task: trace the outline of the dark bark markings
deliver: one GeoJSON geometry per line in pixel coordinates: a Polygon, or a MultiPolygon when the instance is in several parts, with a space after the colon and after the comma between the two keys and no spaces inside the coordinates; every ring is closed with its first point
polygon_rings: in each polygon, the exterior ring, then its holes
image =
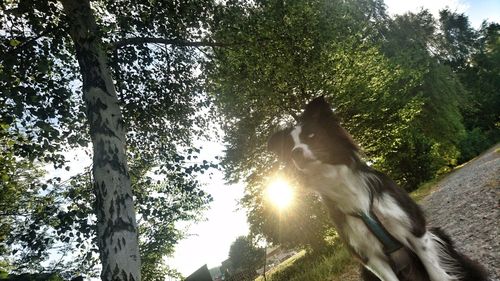
{"type": "Polygon", "coordinates": [[[97,234],[101,260],[103,267],[101,275],[102,280],[140,280],[140,259],[138,247],[137,227],[133,205],[133,201],[130,178],[127,165],[125,149],[125,131],[116,93],[105,57],[100,47],[100,38],[96,38],[97,30],[88,0],[61,0],[70,24],[70,34],[74,43],[78,60],[83,78],[83,97],[90,128],[90,133],[94,148],[93,166],[94,182],[94,190],[96,197],[97,234]]]}

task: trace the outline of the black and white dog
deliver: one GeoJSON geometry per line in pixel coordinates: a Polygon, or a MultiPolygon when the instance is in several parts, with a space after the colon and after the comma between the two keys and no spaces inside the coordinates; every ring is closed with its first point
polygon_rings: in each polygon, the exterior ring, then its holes
{"type": "Polygon", "coordinates": [[[296,126],[275,133],[269,140],[269,149],[277,154],[281,160],[292,163],[305,184],[320,195],[329,212],[336,229],[353,255],[359,259],[364,266],[362,272],[363,280],[404,281],[484,281],[488,279],[483,268],[465,256],[456,251],[450,238],[438,228],[427,229],[424,216],[418,205],[386,175],[373,169],[361,160],[358,147],[348,133],[341,127],[338,119],[323,97],[319,97],[310,102],[306,107],[296,126]]]}

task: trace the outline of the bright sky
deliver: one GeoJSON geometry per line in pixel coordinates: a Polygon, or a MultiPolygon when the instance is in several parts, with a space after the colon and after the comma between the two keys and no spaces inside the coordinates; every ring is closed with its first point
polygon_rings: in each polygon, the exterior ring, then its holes
{"type": "Polygon", "coordinates": [[[422,7],[431,11],[434,16],[438,16],[438,11],[447,7],[453,11],[464,13],[468,16],[471,23],[474,28],[478,28],[485,19],[489,21],[500,23],[500,1],[496,0],[420,0],[385,0],[389,14],[393,15],[396,14],[401,14],[409,11],[416,12],[422,7]]]}
{"type": "MultiPolygon", "coordinates": [[[[207,185],[204,189],[214,197],[210,210],[206,212],[207,221],[192,226],[189,232],[194,235],[178,243],[174,257],[166,259],[170,265],[180,271],[183,275],[187,276],[206,263],[209,268],[217,266],[228,257],[230,244],[239,236],[247,234],[248,227],[244,211],[235,211],[238,207],[237,202],[243,195],[243,185],[228,186],[224,184],[221,173],[216,173],[211,180],[203,179],[207,185]]],[[[386,0],[388,11],[391,15],[404,13],[408,11],[417,12],[421,7],[428,8],[436,17],[439,10],[448,7],[453,11],[462,12],[468,15],[473,27],[478,28],[484,19],[491,21],[500,22],[500,0],[471,0],[467,1],[459,0],[386,0]]],[[[205,151],[213,153],[221,153],[223,147],[219,144],[209,144],[205,151]]]]}
{"type": "MultiPolygon", "coordinates": [[[[191,236],[186,239],[181,241],[177,246],[174,256],[166,259],[168,264],[182,273],[186,277],[197,269],[205,264],[210,268],[220,266],[221,262],[227,259],[229,251],[230,244],[239,236],[248,234],[248,225],[246,220],[246,216],[243,210],[237,210],[238,206],[237,201],[242,197],[244,187],[242,184],[230,185],[225,184],[222,172],[216,170],[211,177],[204,175],[199,180],[206,185],[202,188],[207,192],[210,193],[214,199],[211,204],[211,208],[204,213],[207,220],[193,225],[188,229],[191,236]]],[[[222,156],[223,147],[221,144],[210,142],[203,142],[203,148],[200,158],[209,160],[216,156],[222,156]]]]}

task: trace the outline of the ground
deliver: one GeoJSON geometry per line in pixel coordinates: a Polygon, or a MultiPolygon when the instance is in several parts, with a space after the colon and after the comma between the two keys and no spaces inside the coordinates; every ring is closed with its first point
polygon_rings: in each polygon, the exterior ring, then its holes
{"type": "Polygon", "coordinates": [[[500,169],[500,144],[456,170],[437,183],[433,193],[426,197],[421,202],[430,226],[440,226],[450,235],[459,249],[471,258],[480,262],[486,267],[490,275],[491,281],[500,281],[500,169]]]}

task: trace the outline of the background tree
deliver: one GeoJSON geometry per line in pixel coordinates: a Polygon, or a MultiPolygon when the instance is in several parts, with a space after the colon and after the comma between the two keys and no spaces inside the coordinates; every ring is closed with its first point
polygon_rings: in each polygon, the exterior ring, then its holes
{"type": "Polygon", "coordinates": [[[500,24],[496,23],[483,23],[479,32],[479,37],[476,43],[477,47],[469,65],[460,75],[462,82],[469,92],[468,101],[462,109],[464,117],[464,123],[468,131],[468,135],[461,145],[462,150],[461,161],[469,160],[500,140],[500,121],[498,111],[500,104],[500,97],[497,90],[500,89],[500,79],[497,78],[500,73],[500,24]]]}
{"type": "Polygon", "coordinates": [[[263,264],[265,255],[265,251],[263,248],[259,248],[255,247],[250,238],[245,236],[240,236],[231,244],[229,252],[229,260],[231,261],[232,271],[234,273],[246,271],[255,271],[263,264]]]}
{"type": "MultiPolygon", "coordinates": [[[[210,9],[211,1],[192,1],[177,3],[166,1],[132,1],[126,5],[112,1],[61,1],[19,1],[0,2],[1,30],[0,40],[1,48],[0,89],[1,123],[9,126],[7,132],[13,143],[15,156],[31,161],[38,160],[51,163],[57,168],[63,168],[66,162],[62,153],[67,148],[86,147],[91,139],[93,143],[93,196],[85,188],[77,192],[67,191],[67,198],[86,203],[86,209],[59,210],[60,230],[68,236],[60,234],[63,242],[69,243],[74,233],[70,226],[76,221],[84,221],[89,207],[97,213],[97,224],[95,245],[99,245],[103,267],[102,280],[116,278],[139,280],[139,255],[136,238],[137,232],[132,205],[132,185],[131,176],[135,167],[128,168],[126,158],[141,163],[138,175],[144,175],[155,166],[155,172],[170,180],[164,189],[180,190],[183,198],[191,198],[196,193],[201,199],[185,208],[170,209],[174,204],[171,198],[148,201],[148,207],[161,203],[165,212],[172,211],[172,216],[183,218],[175,214],[206,204],[209,198],[198,189],[191,174],[208,168],[208,162],[193,165],[185,163],[199,151],[191,143],[192,137],[203,135],[205,119],[196,111],[208,104],[199,88],[195,71],[198,54],[185,46],[199,46],[187,40],[196,41],[204,36],[200,25],[210,9]],[[117,255],[109,249],[116,247],[117,255]],[[87,203],[97,201],[97,205],[87,203]]],[[[55,180],[48,184],[48,188],[64,195],[59,189],[69,185],[55,180]]],[[[152,230],[158,235],[150,240],[163,239],[175,231],[152,230]]],[[[90,235],[91,225],[82,236],[90,235]]],[[[144,196],[151,197],[154,192],[144,192],[144,196]]],[[[159,212],[148,217],[158,219],[159,212]]],[[[164,253],[165,248],[152,248],[164,253]]],[[[169,236],[174,244],[177,236],[169,236]]],[[[139,185],[135,188],[142,191],[143,187],[139,185]]]]}
{"type": "MultiPolygon", "coordinates": [[[[11,253],[17,254],[17,249],[12,250],[8,247],[14,236],[18,236],[17,244],[25,245],[32,242],[31,250],[21,254],[19,259],[26,267],[36,265],[35,257],[39,257],[50,244],[50,237],[45,233],[45,229],[39,226],[37,222],[44,221],[47,216],[45,212],[50,211],[46,206],[54,203],[52,198],[48,196],[41,196],[42,186],[40,183],[40,179],[44,174],[40,167],[24,159],[16,159],[15,155],[14,146],[15,141],[11,139],[8,133],[8,125],[2,124],[0,130],[0,145],[1,149],[0,156],[0,194],[0,256],[5,257],[11,253]],[[40,243],[44,239],[49,239],[46,243],[40,243]],[[41,237],[38,241],[34,237],[41,237]]],[[[2,267],[7,270],[11,264],[9,258],[4,258],[2,267]]]]}
{"type": "Polygon", "coordinates": [[[444,9],[440,14],[440,31],[441,39],[437,49],[441,52],[440,57],[446,64],[451,66],[467,91],[461,106],[461,111],[464,116],[464,124],[467,130],[467,135],[460,143],[461,154],[460,158],[461,162],[468,160],[500,140],[498,121],[498,107],[500,103],[497,93],[500,86],[498,77],[499,71],[499,53],[500,45],[498,41],[500,31],[498,24],[484,22],[478,32],[471,27],[467,17],[463,14],[455,13],[444,9]]]}
{"type": "Polygon", "coordinates": [[[405,95],[418,99],[420,104],[417,108],[418,113],[408,125],[397,133],[399,136],[391,146],[381,149],[376,165],[389,173],[401,186],[410,191],[416,188],[421,183],[432,178],[438,173],[456,164],[456,160],[459,154],[458,145],[465,135],[459,104],[465,101],[466,92],[458,78],[447,65],[440,63],[441,56],[435,53],[439,45],[439,38],[437,32],[435,19],[428,11],[424,10],[416,14],[409,13],[396,17],[389,22],[381,48],[385,55],[392,61],[396,62],[400,67],[415,71],[419,75],[417,84],[407,89],[405,95]]]}
{"type": "Polygon", "coordinates": [[[440,52],[439,56],[441,60],[452,68],[456,72],[460,72],[469,67],[472,56],[475,52],[478,33],[472,28],[466,15],[459,13],[452,12],[447,9],[439,11],[439,52],[440,52]]]}
{"type": "MultiPolygon", "coordinates": [[[[267,138],[280,127],[293,123],[303,106],[315,96],[323,95],[330,101],[343,124],[359,143],[371,163],[386,172],[407,190],[411,191],[421,183],[456,165],[459,154],[459,144],[466,135],[459,105],[465,100],[466,92],[459,78],[441,58],[438,51],[440,40],[437,23],[429,12],[409,13],[392,19],[385,15],[384,6],[380,1],[304,1],[287,2],[280,1],[230,2],[217,8],[214,27],[214,40],[229,42],[246,42],[242,48],[235,47],[218,49],[214,52],[214,58],[205,68],[209,81],[207,91],[212,94],[223,121],[222,126],[225,132],[226,154],[223,164],[229,181],[244,181],[247,185],[242,203],[249,210],[248,215],[252,233],[265,235],[267,240],[286,241],[282,232],[273,230],[273,215],[264,205],[263,191],[269,179],[280,167],[266,150],[267,138]]],[[[318,209],[297,220],[296,228],[322,230],[321,215],[318,209]]],[[[302,245],[308,243],[304,240],[288,244],[302,245]]],[[[314,206],[313,200],[304,205],[314,206]]]]}

